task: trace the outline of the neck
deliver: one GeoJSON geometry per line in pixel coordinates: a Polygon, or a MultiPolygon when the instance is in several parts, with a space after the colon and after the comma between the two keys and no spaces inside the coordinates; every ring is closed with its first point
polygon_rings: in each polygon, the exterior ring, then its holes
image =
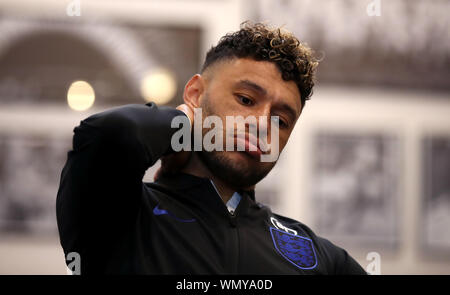
{"type": "Polygon", "coordinates": [[[230,186],[220,179],[216,177],[200,159],[197,153],[193,152],[187,164],[181,171],[181,172],[189,174],[200,177],[204,177],[209,178],[213,181],[222,199],[226,203],[230,199],[236,190],[230,186]]]}

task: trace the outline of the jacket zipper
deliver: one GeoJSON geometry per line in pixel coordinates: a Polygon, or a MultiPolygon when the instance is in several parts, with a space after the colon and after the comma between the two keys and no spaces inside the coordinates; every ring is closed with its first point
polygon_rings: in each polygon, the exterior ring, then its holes
{"type": "Polygon", "coordinates": [[[231,274],[237,274],[238,270],[239,258],[239,234],[237,224],[237,218],[236,214],[238,209],[241,204],[238,205],[235,209],[233,214],[230,213],[226,205],[220,195],[212,180],[210,182],[214,188],[222,204],[228,215],[228,220],[229,218],[231,232],[230,236],[230,240],[231,240],[229,245],[231,245],[230,250],[229,257],[225,258],[230,262],[226,264],[227,266],[227,271],[231,274]]]}
{"type": "Polygon", "coordinates": [[[231,242],[231,248],[232,250],[230,254],[230,270],[232,274],[237,274],[238,272],[239,256],[239,235],[236,216],[230,214],[230,218],[231,234],[230,236],[232,241],[231,242]]]}

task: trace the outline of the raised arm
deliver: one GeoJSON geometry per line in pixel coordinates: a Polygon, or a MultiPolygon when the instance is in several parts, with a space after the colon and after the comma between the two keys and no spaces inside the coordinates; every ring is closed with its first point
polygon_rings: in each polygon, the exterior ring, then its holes
{"type": "MultiPolygon", "coordinates": [[[[73,149],[68,152],[68,158],[61,174],[60,184],[57,196],[56,208],[58,227],[60,238],[65,254],[69,252],[77,252],[86,257],[93,255],[107,255],[107,245],[122,231],[126,229],[128,224],[132,223],[139,209],[143,186],[142,179],[146,170],[156,162],[161,156],[171,153],[170,141],[172,135],[178,130],[171,127],[171,121],[175,116],[184,115],[182,111],[166,107],[159,107],[152,103],[144,105],[127,105],[115,108],[93,115],[82,121],[74,130],[73,149]]],[[[83,259],[84,263],[94,259],[83,259]]],[[[102,258],[96,257],[97,261],[102,258]]]]}

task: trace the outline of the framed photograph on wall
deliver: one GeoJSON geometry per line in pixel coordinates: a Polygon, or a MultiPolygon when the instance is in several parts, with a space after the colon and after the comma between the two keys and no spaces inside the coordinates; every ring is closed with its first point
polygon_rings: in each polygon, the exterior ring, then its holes
{"type": "Polygon", "coordinates": [[[57,233],[55,205],[61,170],[67,158],[67,153],[71,147],[71,139],[54,138],[36,135],[0,134],[0,232],[28,233],[41,232],[57,233]]]}
{"type": "Polygon", "coordinates": [[[422,216],[420,224],[422,225],[422,234],[419,234],[423,251],[428,257],[432,252],[432,256],[445,257],[449,258],[450,252],[450,231],[448,230],[450,223],[450,135],[445,136],[437,135],[429,135],[424,137],[422,141],[423,161],[423,173],[422,177],[423,181],[422,216]]]}
{"type": "Polygon", "coordinates": [[[317,232],[335,242],[344,246],[349,245],[353,247],[379,246],[395,247],[398,241],[399,219],[397,207],[399,192],[400,173],[399,141],[393,136],[382,134],[339,132],[319,132],[314,135],[313,146],[313,168],[312,203],[315,214],[314,219],[317,232]]]}

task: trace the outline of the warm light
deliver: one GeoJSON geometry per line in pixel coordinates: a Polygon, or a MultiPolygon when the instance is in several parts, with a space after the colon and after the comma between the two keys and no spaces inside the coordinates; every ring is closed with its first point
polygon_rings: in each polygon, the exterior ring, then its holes
{"type": "Polygon", "coordinates": [[[67,95],[67,99],[69,107],[77,111],[83,111],[89,109],[93,105],[95,98],[95,94],[93,89],[90,84],[84,81],[77,81],[73,82],[69,88],[67,95]]]}
{"type": "Polygon", "coordinates": [[[173,74],[165,69],[159,69],[150,72],[144,76],[141,82],[141,93],[146,101],[152,101],[158,104],[164,104],[170,101],[175,95],[177,88],[176,82],[173,74]]]}

